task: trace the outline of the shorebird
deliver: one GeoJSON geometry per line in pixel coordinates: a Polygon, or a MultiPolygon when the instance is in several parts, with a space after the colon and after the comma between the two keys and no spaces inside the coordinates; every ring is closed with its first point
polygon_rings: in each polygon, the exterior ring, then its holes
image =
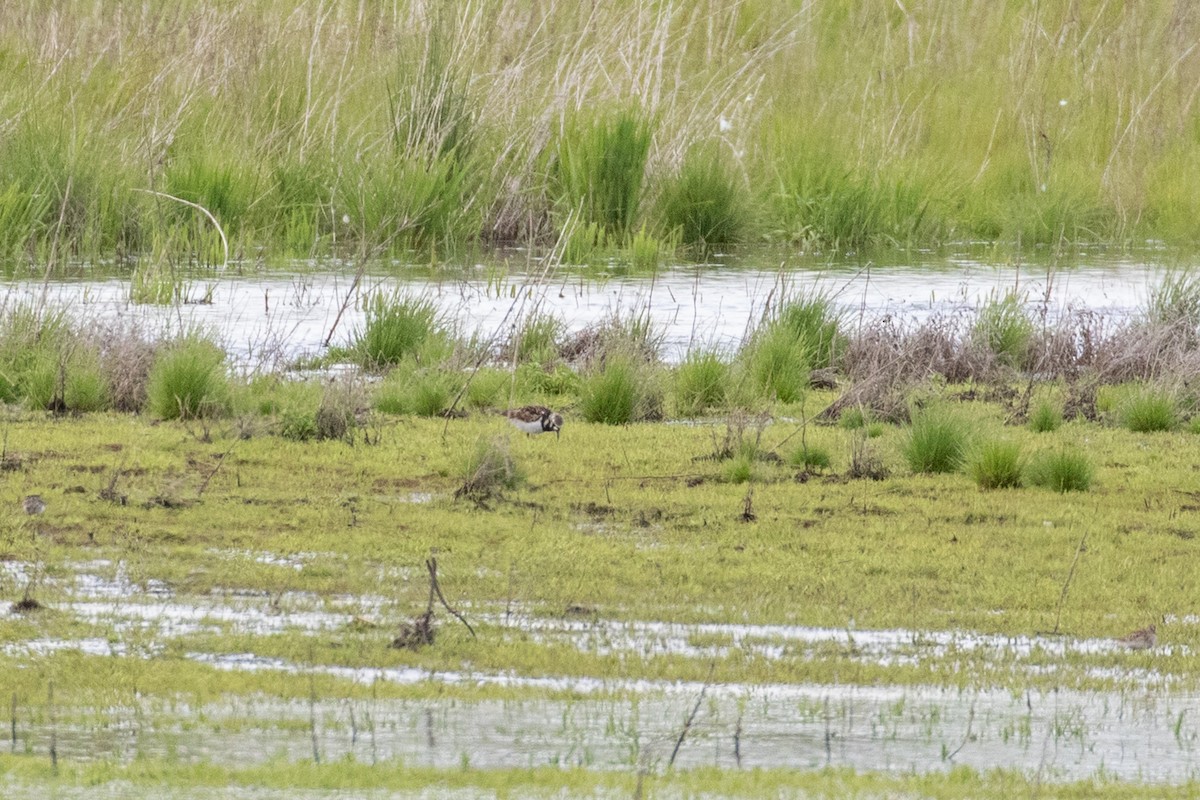
{"type": "Polygon", "coordinates": [[[46,507],[46,503],[39,494],[30,494],[25,497],[23,501],[23,508],[26,514],[31,516],[42,514],[46,507]]]}
{"type": "Polygon", "coordinates": [[[1116,640],[1119,644],[1131,650],[1137,651],[1150,649],[1154,647],[1157,640],[1155,623],[1143,629],[1136,630],[1129,634],[1116,640]]]}
{"type": "Polygon", "coordinates": [[[546,407],[538,405],[528,405],[520,408],[505,411],[504,416],[515,426],[528,434],[539,434],[545,432],[553,432],[559,437],[563,420],[562,416],[546,407]]]}

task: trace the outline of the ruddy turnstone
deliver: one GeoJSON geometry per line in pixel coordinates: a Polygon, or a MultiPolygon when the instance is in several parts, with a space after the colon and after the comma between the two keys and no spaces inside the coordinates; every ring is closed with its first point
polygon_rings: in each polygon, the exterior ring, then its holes
{"type": "Polygon", "coordinates": [[[1140,629],[1116,640],[1121,645],[1132,650],[1146,650],[1154,647],[1157,640],[1155,623],[1146,628],[1140,629]]]}
{"type": "Polygon", "coordinates": [[[46,503],[40,495],[36,494],[26,495],[23,501],[23,508],[26,514],[33,516],[41,514],[45,511],[46,503]]]}
{"type": "Polygon", "coordinates": [[[536,434],[553,431],[558,437],[563,423],[562,416],[546,407],[538,405],[528,405],[520,408],[509,410],[504,412],[505,417],[515,426],[528,434],[536,434]]]}

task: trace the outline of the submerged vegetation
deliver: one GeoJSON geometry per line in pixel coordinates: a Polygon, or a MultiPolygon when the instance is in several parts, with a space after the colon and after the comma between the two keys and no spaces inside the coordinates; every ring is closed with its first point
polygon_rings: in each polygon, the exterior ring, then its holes
{"type": "Polygon", "coordinates": [[[640,233],[641,260],[655,242],[696,248],[764,238],[811,248],[930,245],[953,241],[1032,243],[1169,241],[1194,244],[1200,237],[1200,197],[1192,180],[1200,155],[1191,109],[1200,70],[1200,20],[1165,3],[1131,11],[1113,4],[1084,9],[1062,0],[1025,7],[984,2],[838,5],[765,0],[735,4],[608,3],[593,9],[561,3],[367,4],[339,0],[316,7],[279,0],[249,4],[182,3],[123,13],[116,2],[44,4],[15,0],[0,10],[0,72],[5,80],[0,132],[0,258],[60,265],[77,258],[142,257],[136,293],[150,302],[164,302],[180,289],[175,265],[223,263],[226,239],[232,259],[369,256],[409,249],[438,252],[475,242],[572,242],[572,259],[588,260],[630,247],[640,233]]]}

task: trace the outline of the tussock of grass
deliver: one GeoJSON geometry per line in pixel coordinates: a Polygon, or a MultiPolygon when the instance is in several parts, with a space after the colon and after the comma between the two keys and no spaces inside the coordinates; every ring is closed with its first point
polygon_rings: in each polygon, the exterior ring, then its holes
{"type": "Polygon", "coordinates": [[[1035,331],[1034,324],[1025,310],[1022,297],[1009,291],[1001,299],[991,298],[979,311],[972,334],[1005,365],[1016,368],[1024,366],[1035,331]]]}
{"type": "Polygon", "coordinates": [[[966,423],[942,407],[934,407],[915,414],[903,448],[903,454],[911,471],[918,473],[946,473],[958,470],[964,462],[968,443],[966,423]]]}
{"type": "Polygon", "coordinates": [[[225,353],[222,348],[210,341],[194,336],[180,341],[160,352],[149,374],[147,390],[147,407],[150,412],[163,419],[188,419],[216,416],[228,412],[230,403],[230,383],[225,371],[225,353]]]}
{"type": "Polygon", "coordinates": [[[677,413],[685,417],[699,415],[710,409],[720,407],[725,403],[730,371],[728,366],[716,353],[695,351],[688,354],[685,360],[675,369],[675,401],[677,413]]]}
{"type": "Polygon", "coordinates": [[[463,481],[454,493],[456,498],[466,497],[477,500],[483,500],[504,489],[513,490],[524,480],[524,474],[518,468],[505,440],[499,439],[487,440],[479,439],[461,469],[463,481]]]}
{"type": "Polygon", "coordinates": [[[793,450],[788,459],[791,465],[804,470],[815,471],[822,471],[827,470],[831,467],[832,459],[829,451],[826,447],[818,445],[804,445],[793,450]]]}
{"type": "Polygon", "coordinates": [[[624,425],[644,417],[648,390],[643,381],[645,380],[638,367],[630,358],[612,358],[599,370],[585,378],[582,385],[579,410],[584,420],[612,425],[624,425]]]}
{"type": "Polygon", "coordinates": [[[435,308],[431,301],[410,297],[390,296],[378,292],[367,301],[366,318],[363,328],[357,332],[353,351],[364,365],[376,369],[394,366],[406,359],[417,355],[431,340],[440,335],[435,308]]]}
{"type": "Polygon", "coordinates": [[[557,144],[555,174],[560,194],[560,205],[568,211],[578,211],[585,224],[596,225],[603,233],[621,239],[631,232],[639,209],[646,163],[650,147],[651,131],[640,110],[633,108],[591,116],[577,115],[566,122],[557,144]]]}
{"type": "Polygon", "coordinates": [[[1061,404],[1048,398],[1042,398],[1034,406],[1029,415],[1028,423],[1031,430],[1038,433],[1052,432],[1058,429],[1063,422],[1063,409],[1061,404]]]}
{"type": "Polygon", "coordinates": [[[665,183],[658,202],[658,213],[663,229],[674,232],[682,245],[699,248],[702,253],[714,245],[735,243],[745,238],[748,221],[745,191],[726,160],[725,151],[717,145],[695,146],[687,155],[677,175],[665,183]]]}
{"type": "Polygon", "coordinates": [[[1090,458],[1084,452],[1071,448],[1065,448],[1059,450],[1043,452],[1036,455],[1029,464],[1027,475],[1031,484],[1063,493],[1075,491],[1087,491],[1090,487],[1095,472],[1090,458]]]}
{"type": "Polygon", "coordinates": [[[1130,395],[1120,407],[1119,412],[1121,423],[1130,430],[1136,432],[1156,432],[1173,430],[1177,425],[1179,418],[1178,405],[1173,394],[1165,389],[1148,387],[1130,395]]]}
{"type": "Polygon", "coordinates": [[[566,325],[559,317],[543,313],[534,313],[524,318],[519,326],[514,330],[510,339],[501,352],[506,361],[515,361],[520,363],[531,362],[544,365],[551,364],[559,357],[560,345],[565,335],[566,325]]]}
{"type": "Polygon", "coordinates": [[[968,471],[979,487],[985,489],[1016,488],[1021,486],[1025,464],[1020,445],[1015,442],[1000,440],[988,440],[979,445],[968,461],[968,471]]]}

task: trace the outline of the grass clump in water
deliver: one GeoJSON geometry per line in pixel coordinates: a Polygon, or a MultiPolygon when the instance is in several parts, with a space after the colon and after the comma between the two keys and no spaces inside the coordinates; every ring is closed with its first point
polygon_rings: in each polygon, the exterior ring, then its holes
{"type": "Polygon", "coordinates": [[[1085,491],[1090,487],[1094,474],[1094,469],[1086,454],[1073,448],[1041,453],[1032,460],[1026,474],[1031,484],[1064,493],[1072,491],[1085,491]]]}
{"type": "Polygon", "coordinates": [[[658,203],[658,212],[663,228],[674,233],[681,244],[707,251],[712,245],[736,243],[744,238],[747,221],[746,204],[743,191],[717,146],[694,147],[685,159],[678,175],[665,184],[658,203]]]}
{"type": "Polygon", "coordinates": [[[183,339],[159,354],[150,372],[147,389],[147,404],[150,412],[164,419],[187,419],[217,416],[229,410],[231,394],[229,379],[225,370],[225,352],[220,346],[197,335],[183,339]]]}
{"type": "Polygon", "coordinates": [[[902,450],[904,457],[912,471],[918,473],[945,473],[954,472],[962,466],[967,449],[967,426],[962,420],[944,409],[933,407],[914,414],[912,423],[902,450]]]}
{"type": "Polygon", "coordinates": [[[418,356],[427,345],[434,344],[441,335],[438,324],[436,310],[432,302],[420,299],[386,295],[379,293],[371,297],[368,302],[364,327],[357,334],[353,350],[360,363],[369,368],[380,369],[396,365],[406,358],[418,356]]]}
{"type": "Polygon", "coordinates": [[[1024,467],[1024,458],[1019,444],[1015,442],[996,440],[983,442],[971,457],[968,464],[968,472],[979,487],[984,489],[1015,488],[1021,486],[1024,467]]]}
{"type": "Polygon", "coordinates": [[[1122,424],[1131,431],[1140,433],[1168,431],[1177,427],[1179,416],[1177,403],[1173,394],[1161,388],[1147,387],[1142,390],[1131,394],[1120,407],[1119,416],[1122,424]]]}
{"type": "Polygon", "coordinates": [[[590,119],[578,117],[567,122],[558,143],[555,170],[562,207],[568,211],[577,211],[585,225],[595,225],[603,233],[622,240],[632,231],[640,203],[646,163],[651,141],[650,129],[637,110],[627,109],[608,116],[598,116],[590,119]]]}

